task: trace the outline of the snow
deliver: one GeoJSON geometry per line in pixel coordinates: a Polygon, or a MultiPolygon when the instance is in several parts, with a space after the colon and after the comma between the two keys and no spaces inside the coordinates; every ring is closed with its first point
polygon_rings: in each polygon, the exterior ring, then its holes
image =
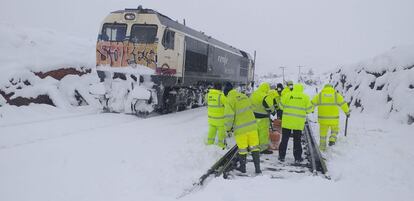
{"type": "Polygon", "coordinates": [[[265,75],[256,75],[255,77],[256,83],[257,85],[263,82],[268,82],[271,86],[272,88],[276,88],[277,84],[281,83],[285,85],[288,81],[292,81],[295,83],[299,80],[297,79],[300,78],[300,82],[310,86],[321,85],[321,76],[317,74],[315,74],[313,69],[309,68],[306,72],[301,72],[300,77],[297,76],[299,75],[297,73],[287,72],[284,75],[285,77],[283,78],[283,74],[273,73],[268,73],[265,75]]]}
{"type": "Polygon", "coordinates": [[[205,117],[204,110],[178,113],[174,116],[168,115],[146,119],[138,119],[134,116],[110,114],[93,115],[39,122],[29,124],[1,127],[1,147],[0,156],[2,177],[0,199],[5,200],[57,200],[69,200],[80,199],[93,200],[97,199],[104,200],[131,200],[138,196],[162,199],[170,197],[174,198],[186,185],[191,183],[194,177],[179,177],[188,173],[199,176],[223,151],[214,149],[206,150],[203,145],[203,135],[190,131],[189,127],[205,127],[205,117]],[[24,188],[29,190],[23,194],[15,194],[24,188]],[[186,127],[186,121],[197,120],[186,127]],[[153,130],[154,126],[160,129],[153,130]],[[169,133],[174,130],[174,134],[169,133]]]}
{"type": "Polygon", "coordinates": [[[39,29],[19,26],[4,23],[0,23],[0,36],[1,40],[0,47],[0,53],[2,56],[0,60],[0,81],[4,81],[8,80],[10,76],[23,70],[28,70],[34,72],[44,72],[64,67],[71,67],[75,68],[95,66],[95,41],[87,40],[62,33],[52,30],[39,29]]]}
{"type": "Polygon", "coordinates": [[[6,104],[7,101],[2,97],[4,96],[0,96],[0,106],[1,106],[5,104],[6,104]]]}
{"type": "Polygon", "coordinates": [[[99,95],[102,91],[96,91],[99,89],[93,89],[94,85],[99,82],[99,79],[94,71],[93,73],[86,75],[80,77],[76,75],[67,75],[59,82],[58,87],[62,92],[60,95],[64,100],[69,101],[70,105],[78,105],[78,101],[75,97],[75,92],[78,92],[86,102],[87,104],[96,108],[100,108],[102,107],[98,100],[97,100],[95,95],[99,95]],[[90,93],[94,91],[96,93],[90,93]]]}
{"type": "Polygon", "coordinates": [[[388,51],[371,59],[359,62],[355,64],[343,67],[331,75],[333,82],[337,89],[343,93],[354,111],[362,112],[380,116],[384,118],[404,123],[412,124],[414,115],[414,91],[413,87],[414,81],[414,45],[411,46],[395,47],[388,51]],[[361,106],[356,105],[356,101],[360,101],[361,106]]]}
{"type": "MultiPolygon", "coordinates": [[[[0,55],[0,88],[6,92],[15,92],[14,96],[35,97],[41,94],[47,94],[56,106],[34,104],[18,107],[5,104],[5,100],[0,95],[0,200],[14,201],[73,200],[129,201],[136,200],[174,200],[193,184],[226,151],[204,144],[208,129],[206,107],[166,115],[143,118],[125,114],[101,113],[101,107],[94,94],[102,94],[106,91],[103,85],[97,85],[98,77],[94,68],[90,74],[81,76],[69,75],[59,81],[49,77],[41,79],[32,72],[44,72],[64,67],[78,68],[95,66],[95,41],[84,40],[53,31],[18,27],[14,25],[0,23],[0,55]],[[75,98],[76,92],[82,96],[82,101],[75,98]],[[23,84],[27,80],[31,85],[23,84]]],[[[203,188],[184,197],[180,200],[235,200],[239,201],[256,200],[369,200],[386,201],[390,200],[411,201],[414,196],[414,172],[413,126],[408,115],[414,116],[414,67],[414,46],[395,47],[387,52],[374,58],[351,65],[342,67],[340,71],[332,74],[332,80],[336,82],[348,101],[352,98],[351,107],[353,111],[349,120],[348,137],[343,137],[344,117],[341,113],[341,131],[336,145],[329,148],[325,155],[331,180],[316,176],[303,175],[286,179],[270,179],[267,175],[231,180],[213,178],[203,188]],[[360,100],[362,107],[356,107],[356,100],[360,100]],[[341,83],[344,74],[347,78],[341,83]]],[[[130,107],[131,99],[147,99],[151,93],[146,89],[153,87],[147,78],[142,85],[134,85],[132,94],[126,102],[118,101],[120,111],[130,107]]],[[[141,74],[146,78],[154,72],[141,67],[125,71],[141,74]]],[[[304,78],[316,84],[322,83],[319,75],[305,73],[304,78]]],[[[260,80],[275,84],[283,79],[275,74],[260,80]]],[[[315,86],[304,89],[310,95],[315,94],[315,86]]],[[[317,124],[311,124],[316,138],[319,131],[317,124]]],[[[127,85],[132,88],[131,83],[116,83],[120,80],[110,84],[127,85]]],[[[114,90],[121,96],[126,97],[123,90],[114,90]]],[[[286,75],[287,79],[294,80],[296,75],[286,75]]],[[[316,122],[316,114],[311,114],[310,119],[316,122]]],[[[137,108],[145,107],[138,102],[137,108]]]]}
{"type": "Polygon", "coordinates": [[[2,56],[0,60],[0,90],[6,93],[14,93],[11,99],[19,97],[30,98],[35,98],[41,95],[47,95],[56,107],[63,108],[69,108],[80,104],[75,99],[75,92],[81,95],[86,102],[81,104],[89,104],[98,108],[101,107],[99,103],[88,91],[88,86],[99,81],[95,72],[92,68],[95,64],[95,41],[86,40],[51,30],[39,29],[0,23],[0,37],[2,41],[0,44],[0,53],[2,56]],[[60,81],[50,77],[42,79],[34,73],[45,72],[65,68],[73,68],[82,72],[87,69],[92,70],[91,74],[80,76],[70,75],[65,77],[60,81]]]}
{"type": "MultiPolygon", "coordinates": [[[[113,114],[99,114],[90,107],[79,107],[77,111],[66,111],[55,107],[40,105],[31,105],[25,107],[1,106],[2,120],[0,127],[0,200],[22,201],[27,200],[135,200],[174,200],[195,182],[224,152],[213,146],[206,146],[203,141],[207,135],[207,118],[205,107],[182,112],[143,119],[131,115],[113,114]]],[[[326,155],[332,181],[318,176],[306,176],[284,179],[271,179],[265,176],[232,180],[225,180],[221,177],[210,180],[204,188],[180,199],[183,200],[270,200],[276,198],[290,200],[403,200],[411,200],[414,195],[414,175],[411,170],[414,165],[414,151],[411,145],[414,138],[411,134],[412,126],[400,124],[364,114],[355,113],[350,120],[347,138],[341,133],[336,146],[330,147],[326,155]]],[[[313,125],[315,134],[318,126],[313,125]]]]}
{"type": "Polygon", "coordinates": [[[137,64],[134,66],[119,68],[113,68],[109,66],[99,66],[99,70],[100,70],[113,73],[115,72],[127,74],[142,75],[151,75],[155,73],[154,69],[152,69],[142,65],[137,64]]]}
{"type": "Polygon", "coordinates": [[[12,82],[7,81],[6,84],[0,87],[5,93],[15,93],[10,97],[13,99],[18,97],[35,98],[40,95],[47,95],[52,101],[55,106],[61,108],[71,108],[79,105],[78,101],[75,98],[75,92],[79,93],[86,102],[88,104],[96,107],[97,109],[102,107],[94,95],[89,93],[89,87],[94,84],[99,82],[99,80],[95,70],[90,73],[82,76],[74,75],[67,75],[60,81],[50,77],[42,79],[30,72],[26,71],[22,71],[13,75],[12,82]],[[24,80],[31,84],[28,85],[24,84],[24,80]]]}

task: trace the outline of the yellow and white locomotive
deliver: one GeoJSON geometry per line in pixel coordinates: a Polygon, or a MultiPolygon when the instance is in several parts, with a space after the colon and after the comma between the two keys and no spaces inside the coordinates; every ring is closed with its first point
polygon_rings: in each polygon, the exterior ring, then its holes
{"type": "Polygon", "coordinates": [[[175,21],[162,14],[150,9],[144,9],[140,6],[136,9],[128,9],[111,12],[103,21],[96,46],[96,61],[98,75],[103,83],[105,83],[106,93],[101,102],[105,102],[105,108],[109,110],[136,113],[148,113],[154,110],[161,112],[168,112],[203,105],[203,99],[207,86],[214,82],[224,82],[228,81],[238,85],[248,85],[253,82],[254,62],[248,53],[233,47],[175,21]]]}

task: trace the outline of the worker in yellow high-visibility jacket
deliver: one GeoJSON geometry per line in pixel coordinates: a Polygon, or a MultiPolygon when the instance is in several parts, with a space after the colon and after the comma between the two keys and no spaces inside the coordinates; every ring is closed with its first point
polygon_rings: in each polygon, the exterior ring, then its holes
{"type": "Polygon", "coordinates": [[[313,106],[310,101],[309,96],[303,93],[304,89],[302,84],[295,84],[291,92],[282,96],[281,107],[283,111],[282,128],[282,139],[279,148],[279,160],[283,162],[285,159],[286,151],[288,142],[290,137],[293,136],[294,140],[293,155],[294,153],[295,162],[302,162],[302,153],[301,136],[304,129],[306,119],[306,115],[313,111],[313,106]]]}
{"type": "Polygon", "coordinates": [[[269,96],[270,84],[266,82],[264,82],[259,85],[258,89],[253,92],[250,98],[253,105],[254,114],[256,118],[259,136],[259,146],[261,153],[266,154],[272,154],[273,152],[267,148],[269,148],[269,136],[270,118],[270,114],[274,112],[275,110],[273,103],[274,98],[271,96],[269,96]]]}
{"type": "MultiPolygon", "coordinates": [[[[270,91],[269,89],[268,95],[270,98],[274,109],[276,110],[280,109],[280,106],[279,106],[281,98],[280,95],[277,90],[273,89],[271,89],[270,91]]],[[[272,114],[276,114],[274,111],[272,114]]]]}
{"type": "Polygon", "coordinates": [[[349,109],[348,105],[344,100],[343,96],[333,88],[332,84],[326,84],[320,93],[315,96],[312,100],[312,104],[316,107],[318,107],[318,120],[320,128],[320,142],[319,147],[321,151],[326,151],[326,141],[329,129],[331,132],[329,139],[329,147],[335,144],[339,130],[339,108],[341,108],[344,113],[349,117],[349,109]]]}
{"type": "Polygon", "coordinates": [[[216,135],[218,136],[217,145],[222,148],[225,148],[226,144],[225,143],[225,138],[226,136],[224,124],[224,105],[226,100],[225,96],[221,90],[223,86],[219,83],[215,83],[213,89],[209,89],[206,100],[207,100],[208,118],[209,129],[208,134],[207,144],[210,145],[215,143],[216,139],[216,135]]]}
{"type": "Polygon", "coordinates": [[[293,81],[288,81],[287,84],[288,85],[284,88],[283,89],[281,93],[281,95],[282,97],[287,94],[291,92],[293,89],[293,81]]]}
{"type": "Polygon", "coordinates": [[[230,83],[226,83],[223,91],[226,96],[225,113],[225,126],[227,131],[233,130],[238,150],[240,167],[237,169],[243,173],[246,173],[246,159],[249,149],[252,155],[256,173],[261,173],[260,166],[259,143],[256,120],[252,109],[252,105],[249,99],[246,95],[239,92],[233,89],[233,85],[230,83]]]}

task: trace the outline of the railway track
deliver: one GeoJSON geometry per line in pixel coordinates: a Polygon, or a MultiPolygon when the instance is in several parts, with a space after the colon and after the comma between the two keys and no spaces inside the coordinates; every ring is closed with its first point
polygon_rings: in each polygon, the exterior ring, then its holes
{"type": "MultiPolygon", "coordinates": [[[[304,151],[304,161],[300,163],[294,163],[293,158],[289,158],[292,154],[292,150],[288,148],[285,162],[281,162],[277,160],[278,153],[266,155],[261,155],[261,165],[262,173],[261,175],[266,176],[272,179],[286,179],[297,176],[322,176],[323,178],[330,179],[326,165],[319,150],[319,149],[308,122],[306,122],[304,131],[302,137],[302,144],[304,151]]],[[[248,155],[247,174],[241,174],[235,169],[238,165],[238,149],[236,144],[222,157],[208,169],[206,173],[199,178],[197,182],[193,183],[192,187],[184,191],[178,198],[180,198],[200,189],[207,184],[210,179],[217,177],[223,176],[224,179],[236,179],[244,177],[252,177],[256,176],[251,158],[248,155]]],[[[287,146],[292,148],[292,143],[287,146]]]]}

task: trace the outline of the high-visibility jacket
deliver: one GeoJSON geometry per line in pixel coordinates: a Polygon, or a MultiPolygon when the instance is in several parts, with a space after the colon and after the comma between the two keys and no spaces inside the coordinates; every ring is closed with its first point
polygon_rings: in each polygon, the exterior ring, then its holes
{"type": "Polygon", "coordinates": [[[251,131],[257,131],[256,120],[252,109],[252,105],[249,99],[246,95],[239,92],[233,89],[228,94],[226,98],[225,111],[225,126],[227,131],[233,129],[235,135],[243,134],[247,133],[251,131]]]}
{"type": "Polygon", "coordinates": [[[318,107],[318,122],[322,124],[338,125],[339,123],[339,106],[343,111],[343,112],[347,114],[349,113],[349,109],[348,105],[344,100],[343,96],[339,93],[335,91],[335,90],[332,86],[328,85],[326,85],[319,94],[318,94],[312,99],[312,103],[313,105],[318,107]]]}
{"type": "Polygon", "coordinates": [[[207,99],[208,117],[208,123],[217,126],[224,126],[224,106],[226,97],[225,96],[222,91],[215,89],[209,89],[209,91],[207,95],[207,99]]]}
{"type": "Polygon", "coordinates": [[[273,104],[275,108],[276,109],[280,109],[281,96],[276,90],[272,89],[273,90],[269,90],[268,95],[273,100],[273,104]]]}
{"type": "Polygon", "coordinates": [[[287,94],[291,92],[290,88],[289,87],[285,87],[282,91],[281,93],[281,97],[282,97],[287,94]]]}
{"type": "Polygon", "coordinates": [[[267,96],[270,89],[270,87],[269,83],[263,82],[265,83],[261,83],[257,90],[253,92],[250,98],[253,105],[253,107],[254,113],[256,118],[269,118],[269,114],[273,112],[275,109],[273,105],[273,100],[271,96],[267,96]]]}
{"type": "Polygon", "coordinates": [[[303,93],[303,85],[299,84],[295,84],[292,91],[286,95],[282,96],[281,105],[283,112],[282,128],[297,130],[303,130],[304,128],[306,118],[306,114],[313,112],[313,106],[310,101],[309,96],[303,93]]]}

